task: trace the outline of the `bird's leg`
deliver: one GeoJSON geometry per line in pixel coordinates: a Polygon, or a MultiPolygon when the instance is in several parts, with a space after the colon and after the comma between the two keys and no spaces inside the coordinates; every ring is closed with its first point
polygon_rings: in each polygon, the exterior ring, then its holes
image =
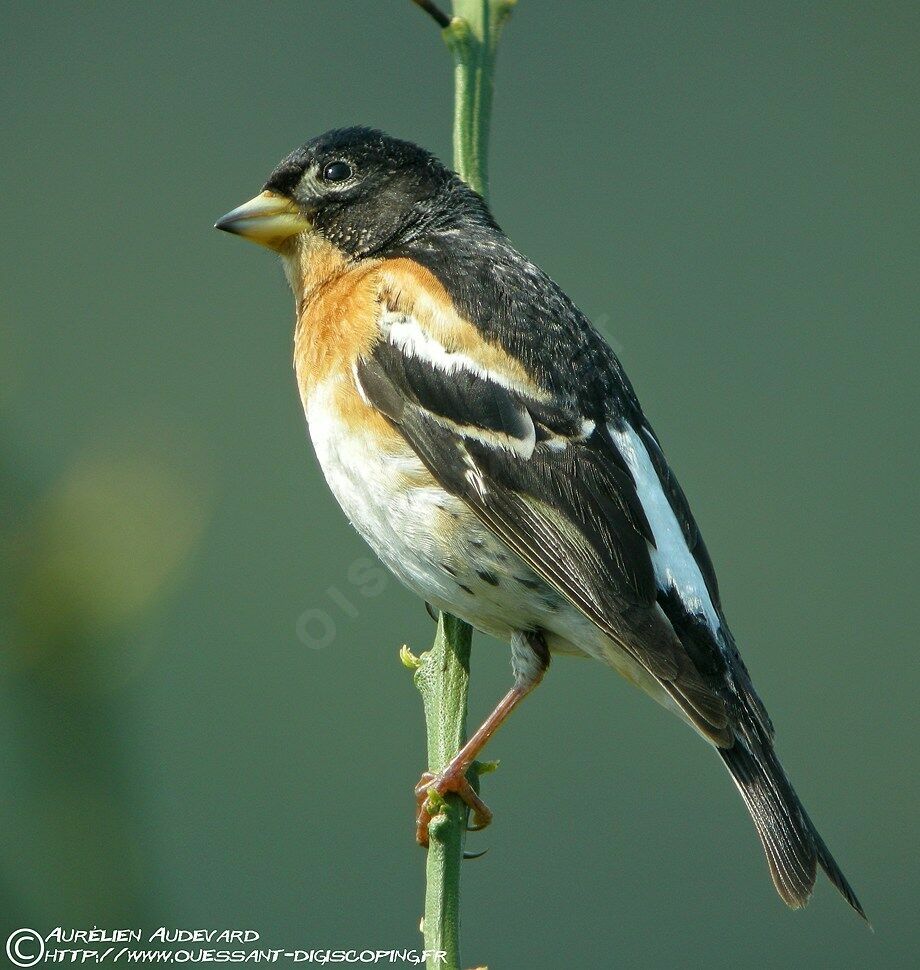
{"type": "Polygon", "coordinates": [[[436,810],[428,796],[435,793],[442,797],[449,793],[456,793],[472,811],[474,824],[469,830],[483,829],[491,822],[492,813],[475,791],[467,776],[468,771],[488,741],[516,707],[540,682],[549,664],[549,652],[542,634],[538,632],[518,632],[511,637],[512,667],[515,678],[514,685],[458,753],[439,774],[424,773],[415,789],[417,808],[417,820],[416,839],[420,845],[427,847],[429,840],[428,826],[436,810]]]}

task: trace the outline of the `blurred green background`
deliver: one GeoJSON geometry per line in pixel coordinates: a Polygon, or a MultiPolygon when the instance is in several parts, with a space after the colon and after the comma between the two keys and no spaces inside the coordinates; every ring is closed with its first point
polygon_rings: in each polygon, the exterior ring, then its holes
{"type": "MultiPolygon", "coordinates": [[[[292,306],[280,269],[270,255],[210,230],[216,217],[253,195],[277,160],[309,136],[346,123],[370,123],[450,156],[451,73],[434,24],[408,2],[4,4],[2,11],[3,210],[0,381],[0,540],[0,937],[16,926],[255,927],[267,946],[412,947],[422,906],[423,854],[413,843],[411,790],[425,761],[420,701],[396,654],[401,643],[424,650],[434,630],[419,601],[377,573],[325,487],[307,441],[290,367],[292,306]]],[[[509,235],[564,286],[616,345],[692,502],[719,571],[728,617],[777,726],[782,760],[877,926],[870,935],[821,878],[807,911],[788,913],[774,895],[752,827],[718,760],[683,726],[602,668],[563,658],[488,751],[503,764],[484,789],[497,821],[470,844],[491,851],[465,871],[465,961],[494,967],[904,967],[916,960],[916,496],[920,110],[920,7],[914,3],[551,3],[521,0],[500,51],[492,159],[492,206],[509,235]]],[[[472,717],[481,718],[510,681],[506,649],[476,639],[472,717]]]]}

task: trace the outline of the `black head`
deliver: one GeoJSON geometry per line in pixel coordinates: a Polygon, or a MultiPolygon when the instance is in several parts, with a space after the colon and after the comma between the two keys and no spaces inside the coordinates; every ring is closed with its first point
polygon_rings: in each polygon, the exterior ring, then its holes
{"type": "MultiPolygon", "coordinates": [[[[310,141],[287,156],[272,172],[259,199],[275,199],[274,206],[288,204],[284,216],[291,231],[284,238],[309,227],[352,257],[370,256],[421,234],[471,219],[482,224],[494,225],[483,201],[429,152],[409,142],[399,140],[369,128],[357,127],[330,131],[310,141]]],[[[245,231],[244,205],[217,225],[280,249],[283,240],[274,235],[270,241],[245,231]]]]}

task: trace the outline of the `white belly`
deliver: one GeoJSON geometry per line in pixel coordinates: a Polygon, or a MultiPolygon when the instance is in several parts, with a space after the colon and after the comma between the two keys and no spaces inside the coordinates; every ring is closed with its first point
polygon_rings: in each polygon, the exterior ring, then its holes
{"type": "Polygon", "coordinates": [[[408,445],[397,453],[382,450],[377,438],[347,425],[332,406],[329,385],[320,385],[308,399],[305,409],[313,444],[328,485],[351,522],[381,560],[408,587],[436,607],[456,614],[481,629],[507,641],[514,630],[534,627],[536,618],[561,599],[480,522],[466,504],[437,485],[408,445]]]}
{"type": "Polygon", "coordinates": [[[387,565],[418,592],[427,578],[424,564],[433,554],[430,529],[438,498],[432,489],[403,489],[396,487],[397,481],[420,470],[420,462],[411,454],[385,454],[369,436],[345,425],[330,407],[326,385],[318,388],[307,402],[306,412],[311,438],[327,483],[352,524],[387,565]]]}
{"type": "Polygon", "coordinates": [[[675,706],[652,677],[534,572],[520,558],[486,528],[466,504],[437,485],[408,446],[397,454],[381,450],[378,439],[344,423],[331,405],[330,386],[321,384],[306,402],[305,409],[314,448],[328,484],[349,519],[380,559],[404,584],[435,607],[455,614],[479,629],[507,642],[515,630],[542,629],[552,652],[592,656],[607,663],[671,709],[675,706]]]}

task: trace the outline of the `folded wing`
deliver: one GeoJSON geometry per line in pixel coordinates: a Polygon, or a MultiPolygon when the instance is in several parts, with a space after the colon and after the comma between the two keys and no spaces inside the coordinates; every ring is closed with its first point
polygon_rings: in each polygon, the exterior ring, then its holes
{"type": "Polygon", "coordinates": [[[356,379],[365,398],[398,428],[443,488],[463,499],[483,522],[535,571],[664,685],[697,728],[719,746],[732,743],[725,661],[720,652],[695,658],[689,653],[659,602],[661,592],[653,559],[656,541],[627,462],[613,440],[603,411],[588,412],[581,400],[518,385],[498,368],[484,368],[472,357],[453,353],[429,337],[409,340],[406,335],[423,333],[419,320],[381,307],[381,340],[356,366],[356,379]]]}

